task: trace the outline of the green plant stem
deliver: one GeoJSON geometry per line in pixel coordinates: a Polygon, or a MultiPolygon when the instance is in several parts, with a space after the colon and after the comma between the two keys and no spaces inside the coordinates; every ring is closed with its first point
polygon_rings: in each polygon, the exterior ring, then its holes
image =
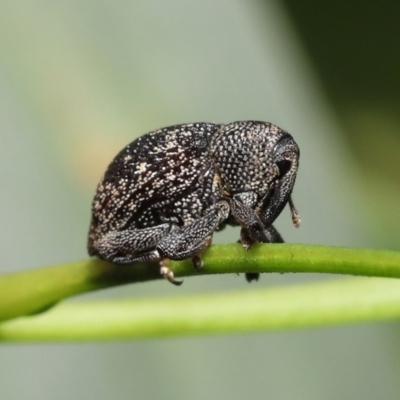
{"type": "MultiPolygon", "coordinates": [[[[203,258],[204,266],[198,273],[194,271],[190,260],[178,262],[171,261],[170,266],[176,277],[210,274],[256,272],[280,272],[328,273],[385,277],[400,277],[400,253],[388,251],[344,248],[306,245],[274,244],[255,245],[247,252],[238,244],[210,246],[203,258]]],[[[66,297],[98,289],[129,283],[146,281],[160,278],[158,263],[138,264],[127,266],[115,265],[96,259],[83,261],[7,275],[0,277],[0,321],[37,313],[49,308],[66,297]]]]}
{"type": "Polygon", "coordinates": [[[256,289],[207,295],[166,298],[131,300],[96,301],[80,303],[60,304],[48,312],[35,317],[25,317],[0,324],[0,341],[61,341],[114,340],[140,338],[166,337],[181,335],[218,334],[230,332],[254,332],[262,330],[271,330],[312,327],[371,321],[388,320],[400,317],[400,280],[356,278],[349,280],[332,281],[280,288],[256,289]]]}

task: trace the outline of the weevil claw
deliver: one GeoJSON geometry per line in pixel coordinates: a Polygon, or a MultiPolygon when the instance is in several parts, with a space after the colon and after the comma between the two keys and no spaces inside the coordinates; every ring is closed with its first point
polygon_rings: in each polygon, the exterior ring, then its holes
{"type": "Polygon", "coordinates": [[[165,261],[161,261],[160,274],[171,283],[177,286],[180,286],[183,282],[183,280],[176,280],[174,277],[173,271],[166,265],[165,261]]]}

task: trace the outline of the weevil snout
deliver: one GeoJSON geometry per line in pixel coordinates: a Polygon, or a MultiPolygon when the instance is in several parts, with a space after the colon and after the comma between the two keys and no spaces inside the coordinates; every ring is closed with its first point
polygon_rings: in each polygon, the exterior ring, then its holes
{"type": "Polygon", "coordinates": [[[265,197],[260,208],[259,213],[261,220],[266,226],[270,226],[280,214],[289,200],[290,203],[293,223],[298,226],[300,222],[300,218],[297,211],[294,206],[291,197],[296,178],[299,162],[300,151],[298,146],[291,136],[288,134],[277,142],[273,151],[273,161],[277,168],[277,173],[273,180],[270,191],[265,197]]]}

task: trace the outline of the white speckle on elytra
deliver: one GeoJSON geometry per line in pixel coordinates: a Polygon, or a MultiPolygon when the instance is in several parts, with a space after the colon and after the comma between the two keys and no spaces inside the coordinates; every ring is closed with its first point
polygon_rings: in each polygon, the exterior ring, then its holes
{"type": "Polygon", "coordinates": [[[145,162],[143,162],[139,164],[138,167],[138,172],[141,173],[145,172],[147,169],[147,163],[145,162]]]}

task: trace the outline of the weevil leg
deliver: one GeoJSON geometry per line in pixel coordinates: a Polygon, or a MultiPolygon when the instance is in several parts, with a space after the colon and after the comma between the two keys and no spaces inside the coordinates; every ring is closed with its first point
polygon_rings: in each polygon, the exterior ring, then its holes
{"type": "MultiPolygon", "coordinates": [[[[136,255],[131,255],[133,256],[123,258],[123,263],[127,263],[128,260],[130,262],[128,263],[143,262],[156,261],[160,261],[160,274],[166,279],[173,284],[179,286],[184,282],[182,281],[175,280],[173,272],[170,269],[168,265],[168,259],[162,259],[160,260],[161,256],[157,250],[153,250],[136,255]]],[[[119,263],[117,257],[113,262],[119,263]]]]}
{"type": "Polygon", "coordinates": [[[168,267],[168,259],[162,259],[160,263],[160,274],[166,279],[173,284],[177,286],[180,286],[183,282],[183,280],[176,280],[174,277],[173,271],[168,267]]]}
{"type": "Polygon", "coordinates": [[[204,264],[200,256],[211,244],[212,242],[212,236],[211,234],[208,238],[207,237],[203,243],[202,241],[202,250],[200,250],[198,254],[197,254],[191,258],[193,266],[196,272],[200,272],[199,271],[203,266],[204,264]],[[208,243],[207,241],[208,239],[208,243]]]}
{"type": "Polygon", "coordinates": [[[247,281],[247,282],[251,283],[253,281],[258,281],[260,276],[260,274],[258,273],[245,273],[245,277],[247,281]]]}
{"type": "Polygon", "coordinates": [[[195,268],[199,263],[199,254],[203,252],[210,244],[212,239],[212,235],[220,223],[227,219],[229,212],[229,204],[225,201],[221,201],[212,206],[206,215],[196,220],[192,223],[188,225],[174,229],[164,238],[160,241],[156,247],[162,257],[177,260],[181,260],[189,258],[194,259],[195,268]]]}
{"type": "MultiPolygon", "coordinates": [[[[268,239],[261,242],[265,243],[283,243],[284,241],[278,231],[271,225],[267,228],[264,229],[265,238],[268,239]]],[[[253,239],[245,228],[242,228],[241,233],[240,241],[246,250],[250,249],[252,244],[258,241],[253,239]]],[[[246,273],[245,276],[247,281],[250,282],[255,280],[258,281],[260,273],[246,273]]]]}
{"type": "MultiPolygon", "coordinates": [[[[202,262],[199,255],[210,245],[213,233],[220,223],[227,219],[229,212],[229,204],[225,201],[221,201],[211,207],[206,215],[196,220],[191,224],[181,227],[166,223],[157,227],[138,230],[118,232],[112,232],[96,244],[101,245],[101,257],[108,261],[120,264],[128,264],[137,262],[156,261],[160,261],[160,274],[175,285],[179,285],[183,282],[174,279],[173,273],[169,268],[167,264],[167,259],[180,260],[192,258],[193,264],[196,269],[202,267],[202,262]]],[[[93,255],[98,253],[94,251],[93,255]]]]}
{"type": "Polygon", "coordinates": [[[140,254],[131,256],[130,258],[124,258],[124,261],[129,260],[130,263],[141,262],[156,261],[160,261],[160,274],[166,279],[173,284],[177,286],[181,285],[183,283],[183,279],[179,281],[174,278],[174,272],[169,268],[168,263],[168,259],[162,259],[160,260],[161,256],[157,250],[147,252],[140,254]]]}
{"type": "Polygon", "coordinates": [[[235,219],[245,230],[245,231],[241,233],[241,237],[242,243],[246,248],[250,248],[251,244],[258,242],[269,242],[269,232],[255,211],[247,205],[241,201],[238,197],[234,197],[234,198],[230,200],[230,204],[231,212],[235,219]]]}
{"type": "Polygon", "coordinates": [[[252,245],[257,242],[255,239],[251,238],[247,230],[248,229],[242,228],[240,234],[240,238],[238,242],[241,243],[245,250],[250,250],[252,245]]]}
{"type": "MultiPolygon", "coordinates": [[[[265,232],[266,240],[262,241],[259,242],[264,243],[284,243],[283,239],[277,230],[271,225],[270,227],[266,228],[265,227],[265,232]]],[[[245,228],[242,228],[239,241],[243,246],[246,250],[250,249],[253,244],[258,242],[259,241],[253,239],[245,228]]]]}
{"type": "MultiPolygon", "coordinates": [[[[165,223],[158,226],[135,230],[131,229],[127,229],[122,231],[112,231],[99,239],[90,245],[90,255],[96,255],[108,261],[120,264],[128,264],[137,261],[137,257],[142,257],[141,252],[155,248],[158,242],[170,232],[173,227],[172,223],[165,223]]],[[[151,261],[155,258],[149,258],[147,259],[140,259],[140,261],[151,261]]]]}
{"type": "Polygon", "coordinates": [[[149,251],[137,254],[125,255],[121,257],[114,257],[112,262],[118,264],[131,264],[139,262],[145,262],[158,261],[161,259],[160,255],[157,250],[152,250],[150,251],[149,251]]]}
{"type": "Polygon", "coordinates": [[[282,237],[279,233],[274,227],[273,225],[270,226],[264,229],[264,232],[266,240],[264,241],[261,242],[263,243],[284,243],[284,241],[282,237]]]}
{"type": "MultiPolygon", "coordinates": [[[[256,243],[257,241],[252,238],[251,237],[248,232],[245,228],[242,228],[241,230],[239,243],[241,243],[243,247],[247,250],[251,249],[252,244],[256,243]]],[[[260,274],[258,273],[245,273],[245,277],[247,281],[247,282],[251,283],[253,280],[258,281],[259,279],[260,274]]]]}
{"type": "MultiPolygon", "coordinates": [[[[193,266],[196,272],[198,272],[201,268],[203,266],[203,262],[199,255],[196,255],[192,257],[192,260],[193,266]]],[[[211,236],[210,239],[212,238],[211,236]]]]}
{"type": "MultiPolygon", "coordinates": [[[[271,225],[266,227],[257,214],[250,206],[242,202],[240,197],[235,197],[230,201],[231,213],[242,227],[240,238],[240,241],[245,249],[249,250],[253,244],[257,242],[266,243],[282,243],[284,242],[278,231],[271,225]]],[[[246,273],[245,275],[248,282],[259,279],[259,273],[246,273]]],[[[297,212],[293,206],[295,213],[291,213],[295,222],[295,217],[297,212]]]]}

